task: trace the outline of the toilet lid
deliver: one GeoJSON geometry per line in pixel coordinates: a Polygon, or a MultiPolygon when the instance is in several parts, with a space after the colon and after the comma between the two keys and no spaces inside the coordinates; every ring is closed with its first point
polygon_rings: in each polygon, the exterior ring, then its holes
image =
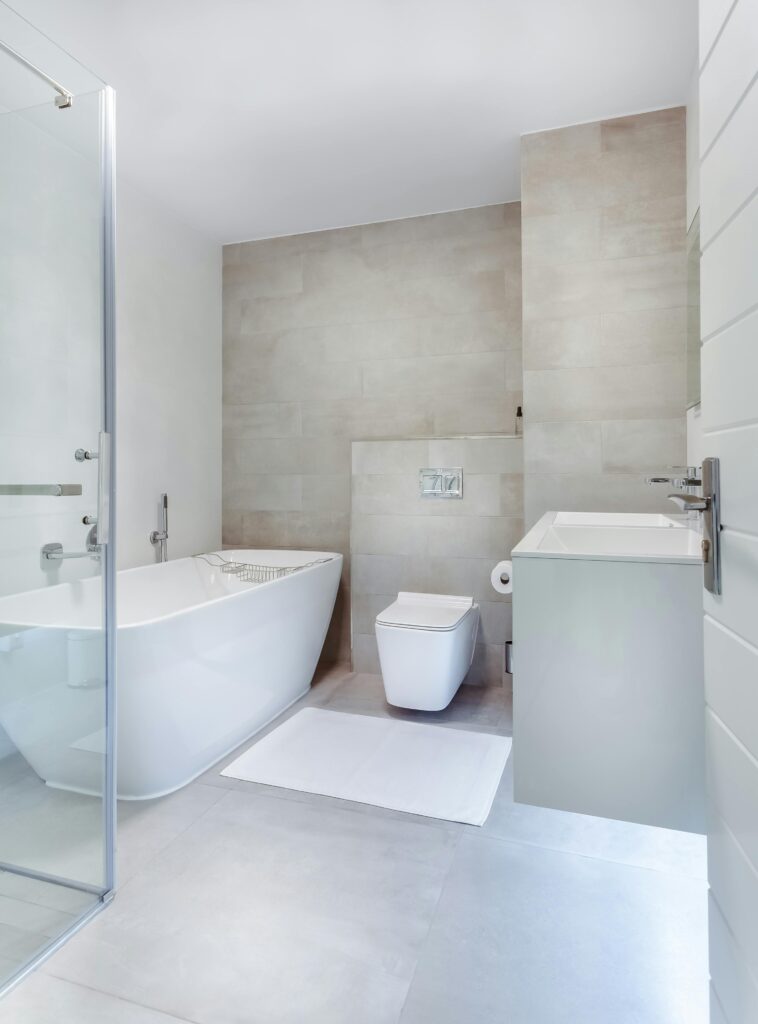
{"type": "Polygon", "coordinates": [[[449,630],[458,625],[474,604],[473,597],[400,592],[396,601],[377,616],[376,624],[433,630],[449,630]]]}

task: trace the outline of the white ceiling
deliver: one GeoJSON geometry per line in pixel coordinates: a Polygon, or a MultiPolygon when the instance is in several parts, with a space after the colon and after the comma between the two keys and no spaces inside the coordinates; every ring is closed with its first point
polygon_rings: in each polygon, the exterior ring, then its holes
{"type": "Polygon", "coordinates": [[[118,90],[118,154],[121,173],[211,237],[224,242],[322,229],[513,200],[519,197],[519,136],[526,132],[683,103],[696,57],[696,0],[64,0],[10,0],[11,5],[118,90]]]}

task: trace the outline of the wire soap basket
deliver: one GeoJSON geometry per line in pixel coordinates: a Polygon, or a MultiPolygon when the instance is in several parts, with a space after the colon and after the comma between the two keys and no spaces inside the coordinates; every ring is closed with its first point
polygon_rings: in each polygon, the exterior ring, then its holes
{"type": "Polygon", "coordinates": [[[330,559],[320,559],[296,566],[275,566],[250,563],[224,559],[220,554],[213,553],[194,556],[204,561],[212,567],[220,569],[223,573],[234,576],[242,582],[251,583],[264,583],[285,577],[306,568],[329,561],[330,559]]]}

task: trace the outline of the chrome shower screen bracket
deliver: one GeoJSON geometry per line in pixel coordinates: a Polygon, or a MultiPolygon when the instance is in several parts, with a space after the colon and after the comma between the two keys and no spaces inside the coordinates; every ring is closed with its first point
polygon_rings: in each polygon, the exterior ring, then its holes
{"type": "Polygon", "coordinates": [[[26,68],[56,91],[55,106],[60,109],[67,109],[72,106],[74,98],[73,94],[60,83],[46,73],[16,50],[0,40],[0,49],[18,63],[26,68]]]}

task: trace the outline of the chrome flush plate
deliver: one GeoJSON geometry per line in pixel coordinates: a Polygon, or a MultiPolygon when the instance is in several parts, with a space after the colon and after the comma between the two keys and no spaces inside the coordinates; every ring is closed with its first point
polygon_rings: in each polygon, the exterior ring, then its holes
{"type": "Polygon", "coordinates": [[[419,480],[421,497],[429,498],[458,499],[463,498],[463,468],[424,468],[420,470],[419,480]]]}

